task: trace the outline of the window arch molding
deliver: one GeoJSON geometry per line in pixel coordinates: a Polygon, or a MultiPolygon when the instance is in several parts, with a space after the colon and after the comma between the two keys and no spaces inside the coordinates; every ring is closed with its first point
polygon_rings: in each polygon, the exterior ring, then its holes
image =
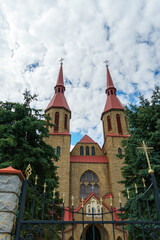
{"type": "Polygon", "coordinates": [[[99,198],[100,193],[99,192],[99,180],[97,176],[93,171],[89,170],[85,172],[81,175],[80,182],[80,198],[84,197],[82,198],[86,199],[89,195],[90,196],[91,193],[95,193],[99,198]]]}

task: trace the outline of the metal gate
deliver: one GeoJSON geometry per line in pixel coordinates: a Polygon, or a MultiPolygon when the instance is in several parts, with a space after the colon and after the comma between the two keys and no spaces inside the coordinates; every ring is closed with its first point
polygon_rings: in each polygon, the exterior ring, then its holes
{"type": "Polygon", "coordinates": [[[154,173],[151,173],[151,184],[147,189],[143,179],[144,189],[142,193],[138,193],[136,184],[135,187],[135,196],[134,198],[129,195],[129,191],[127,189],[128,198],[127,203],[124,208],[121,203],[121,199],[119,199],[119,209],[112,208],[112,198],[110,198],[110,207],[104,209],[103,203],[101,199],[101,209],[100,213],[94,213],[93,206],[90,214],[86,212],[82,200],[82,205],[80,211],[76,212],[72,203],[72,209],[66,209],[64,206],[64,201],[60,206],[55,203],[55,191],[53,191],[53,199],[50,200],[46,198],[46,186],[44,183],[44,192],[41,194],[37,189],[37,184],[33,185],[26,179],[23,186],[18,220],[15,240],[21,240],[46,239],[79,240],[101,240],[114,239],[112,240],[143,239],[145,240],[150,239],[160,239],[160,203],[158,190],[154,173]],[[31,208],[31,213],[27,218],[23,215],[25,208],[25,202],[27,191],[32,191],[31,208]],[[79,239],[76,237],[75,230],[77,226],[82,230],[79,239]],[[64,215],[68,213],[70,215],[70,219],[66,220],[64,215]],[[110,229],[109,236],[106,235],[106,228],[110,229]],[[155,203],[155,208],[150,208],[151,201],[153,207],[153,200],[155,203]],[[36,203],[37,201],[41,202],[41,209],[36,203]],[[129,212],[126,218],[125,212],[127,208],[129,212]],[[117,231],[121,232],[120,236],[117,235],[117,231]],[[106,216],[111,216],[108,221],[106,216]],[[70,235],[66,235],[69,231],[70,235]]]}

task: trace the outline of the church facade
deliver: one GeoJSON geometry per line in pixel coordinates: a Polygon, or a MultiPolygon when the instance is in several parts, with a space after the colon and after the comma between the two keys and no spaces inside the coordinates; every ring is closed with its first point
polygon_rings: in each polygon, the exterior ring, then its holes
{"type": "MultiPolygon", "coordinates": [[[[123,154],[123,149],[121,143],[123,139],[129,137],[128,126],[125,114],[125,110],[118,98],[116,94],[116,89],[113,83],[108,66],[107,67],[107,86],[106,91],[107,99],[101,117],[103,127],[104,143],[102,148],[92,139],[86,134],[75,146],[70,153],[71,135],[70,128],[71,111],[64,95],[65,89],[63,77],[63,65],[61,64],[53,98],[52,98],[45,111],[46,114],[51,117],[52,121],[55,125],[54,129],[52,128],[49,129],[50,135],[46,142],[55,148],[57,153],[59,156],[59,161],[53,163],[58,167],[57,172],[59,179],[59,186],[58,190],[61,196],[65,201],[64,205],[66,209],[72,209],[73,199],[74,196],[74,208],[77,212],[82,210],[82,197],[84,200],[83,204],[85,213],[91,213],[93,207],[94,209],[94,213],[101,213],[101,205],[103,208],[103,212],[109,211],[111,198],[112,200],[114,209],[119,209],[119,192],[123,189],[123,185],[118,183],[118,181],[122,180],[121,169],[124,159],[121,159],[117,156],[123,154]]],[[[78,240],[82,238],[82,226],[76,225],[74,231],[74,239],[78,240]]],[[[105,226],[105,239],[112,239],[112,226],[110,225],[105,226]]],[[[97,240],[102,239],[102,226],[97,225],[96,227],[97,240]]],[[[71,239],[72,230],[69,226],[65,231],[64,238],[66,240],[71,239]]],[[[117,240],[123,239],[121,230],[115,227],[115,239],[117,240]]],[[[89,235],[91,230],[91,225],[85,225],[85,240],[89,239],[89,235]]],[[[105,220],[111,220],[111,214],[104,215],[105,220]]],[[[64,219],[69,220],[71,216],[67,211],[64,219]]],[[[86,214],[85,219],[90,220],[91,216],[86,214]]],[[[80,220],[78,214],[75,215],[76,220],[80,220]]],[[[100,216],[96,215],[95,220],[100,216]]],[[[124,202],[123,197],[121,202],[124,202]]]]}

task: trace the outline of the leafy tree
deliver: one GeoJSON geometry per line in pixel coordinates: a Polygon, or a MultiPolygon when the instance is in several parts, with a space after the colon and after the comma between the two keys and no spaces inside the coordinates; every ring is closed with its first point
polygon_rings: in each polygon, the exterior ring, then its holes
{"type": "MultiPolygon", "coordinates": [[[[32,95],[26,90],[24,94],[24,103],[5,102],[0,102],[0,168],[4,168],[10,166],[17,169],[21,170],[24,175],[26,167],[30,164],[32,169],[32,174],[30,177],[30,182],[34,184],[34,179],[37,174],[39,178],[38,181],[39,191],[43,194],[43,185],[45,181],[47,184],[47,198],[52,199],[52,190],[58,187],[58,177],[56,174],[56,168],[52,161],[53,158],[56,162],[58,158],[55,153],[55,149],[51,146],[45,143],[44,139],[49,137],[49,132],[47,126],[54,127],[49,121],[49,117],[42,113],[42,110],[35,109],[30,107],[30,102],[37,99],[37,95],[32,95]],[[46,117],[48,121],[45,120],[46,117]]],[[[32,205],[33,199],[33,191],[28,191],[26,196],[26,200],[25,217],[29,219],[31,218],[32,205]]],[[[42,204],[42,200],[39,196],[39,202],[36,202],[37,215],[41,217],[42,204]]],[[[61,201],[57,191],[56,196],[55,203],[59,203],[61,201]]],[[[49,219],[49,213],[50,203],[46,215],[49,219]]]]}
{"type": "MultiPolygon", "coordinates": [[[[140,105],[132,105],[128,106],[126,111],[130,128],[130,133],[131,135],[128,140],[123,140],[123,147],[125,148],[124,161],[124,165],[122,169],[122,174],[124,179],[121,183],[125,184],[125,188],[130,190],[130,195],[131,199],[136,197],[135,194],[135,182],[138,187],[139,196],[141,196],[144,191],[143,187],[142,178],[146,179],[146,188],[148,188],[151,183],[150,175],[148,173],[148,167],[145,154],[144,154],[137,149],[142,143],[142,140],[146,142],[147,146],[153,147],[153,149],[149,155],[151,166],[155,173],[156,178],[159,189],[160,189],[160,87],[156,85],[152,95],[151,100],[146,99],[142,96],[140,96],[140,105]]],[[[148,193],[148,198],[151,211],[151,218],[156,221],[157,217],[157,211],[155,207],[154,196],[153,197],[153,190],[152,193],[148,193]]],[[[145,219],[149,219],[149,215],[146,203],[146,199],[144,200],[140,200],[140,207],[142,214],[145,219]]],[[[132,207],[133,217],[135,219],[140,219],[137,203],[135,202],[132,207]]],[[[125,218],[131,218],[130,211],[128,203],[125,206],[125,218]]],[[[142,239],[142,233],[139,226],[137,226],[136,231],[136,239],[142,239]]],[[[126,190],[122,192],[127,198],[126,190]]],[[[129,235],[129,239],[132,239],[132,234],[129,235]]],[[[150,239],[149,235],[146,239],[150,239]]],[[[131,226],[129,232],[131,233],[131,226]]]]}

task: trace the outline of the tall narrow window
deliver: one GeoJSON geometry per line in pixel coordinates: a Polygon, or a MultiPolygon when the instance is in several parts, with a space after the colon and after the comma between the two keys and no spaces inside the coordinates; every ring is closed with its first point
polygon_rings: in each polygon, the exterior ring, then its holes
{"type": "Polygon", "coordinates": [[[96,155],[95,154],[95,147],[93,145],[91,149],[92,149],[92,156],[96,155]]]}
{"type": "Polygon", "coordinates": [[[122,155],[122,149],[120,148],[118,148],[118,154],[121,155],[122,155]]]}
{"type": "Polygon", "coordinates": [[[57,156],[60,156],[61,149],[60,146],[58,146],[56,152],[57,156]]]}
{"type": "Polygon", "coordinates": [[[80,154],[81,156],[84,155],[83,145],[82,147],[81,145],[80,150],[80,154]]]}
{"type": "Polygon", "coordinates": [[[89,155],[89,147],[87,145],[86,150],[86,155],[89,155]]]}
{"type": "Polygon", "coordinates": [[[58,132],[59,124],[59,112],[56,112],[55,115],[55,125],[54,132],[58,132]]]}
{"type": "Polygon", "coordinates": [[[121,134],[122,134],[122,130],[121,123],[120,115],[118,113],[116,116],[117,121],[118,133],[121,134]]]}
{"type": "Polygon", "coordinates": [[[65,114],[64,123],[64,128],[67,129],[67,114],[65,114]]]}
{"type": "Polygon", "coordinates": [[[109,131],[113,130],[112,129],[111,123],[111,119],[109,115],[107,118],[108,130],[109,131]]]}

